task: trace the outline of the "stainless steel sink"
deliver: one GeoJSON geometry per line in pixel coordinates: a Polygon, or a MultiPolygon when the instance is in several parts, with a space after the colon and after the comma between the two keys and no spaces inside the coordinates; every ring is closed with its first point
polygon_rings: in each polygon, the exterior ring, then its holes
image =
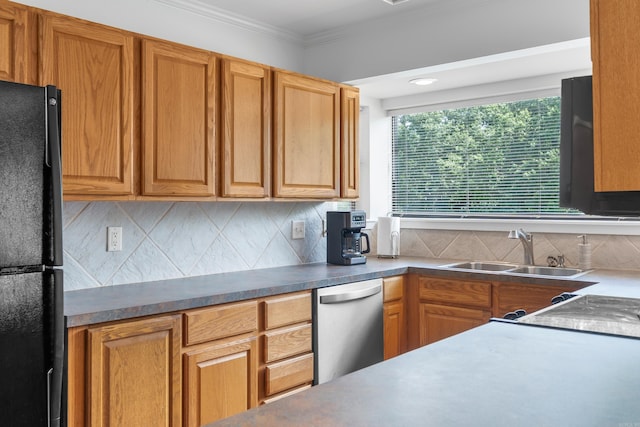
{"type": "Polygon", "coordinates": [[[447,265],[446,267],[453,268],[481,271],[504,271],[512,269],[518,267],[517,265],[513,264],[497,262],[490,262],[470,261],[447,265]]]}
{"type": "Polygon", "coordinates": [[[640,299],[593,295],[582,295],[565,301],[533,313],[517,320],[522,323],[605,333],[636,337],[640,337],[640,299]]]}
{"type": "Polygon", "coordinates": [[[558,277],[573,278],[585,273],[587,271],[575,268],[557,267],[533,266],[529,266],[514,264],[503,262],[479,261],[468,261],[445,265],[442,267],[466,270],[490,272],[503,272],[507,274],[521,274],[541,276],[552,277],[558,277]]]}
{"type": "Polygon", "coordinates": [[[548,276],[556,276],[563,277],[574,276],[584,272],[583,270],[574,268],[554,267],[534,266],[521,266],[509,270],[510,273],[523,274],[537,275],[548,276]]]}

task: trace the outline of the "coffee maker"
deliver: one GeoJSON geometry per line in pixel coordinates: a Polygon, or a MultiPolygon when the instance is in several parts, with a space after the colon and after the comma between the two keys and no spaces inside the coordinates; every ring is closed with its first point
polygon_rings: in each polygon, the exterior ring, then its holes
{"type": "Polygon", "coordinates": [[[366,258],[363,254],[369,253],[370,249],[369,238],[367,234],[360,232],[362,228],[366,227],[366,213],[361,210],[356,210],[352,211],[327,211],[327,262],[332,264],[343,265],[349,265],[362,264],[366,263],[366,258]],[[366,249],[362,250],[362,241],[363,237],[366,241],[366,249]]]}

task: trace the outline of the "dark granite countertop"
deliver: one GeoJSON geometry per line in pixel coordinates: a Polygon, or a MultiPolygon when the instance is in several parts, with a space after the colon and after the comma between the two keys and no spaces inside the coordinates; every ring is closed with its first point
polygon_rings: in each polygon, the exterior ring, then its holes
{"type": "Polygon", "coordinates": [[[67,326],[71,327],[169,312],[328,286],[414,272],[460,279],[469,278],[518,283],[541,284],[552,286],[579,282],[586,286],[580,292],[640,297],[640,272],[605,270],[596,270],[573,279],[509,275],[497,272],[482,272],[454,270],[442,266],[456,261],[455,260],[403,257],[396,259],[381,259],[369,257],[366,264],[351,266],[339,266],[321,263],[235,272],[185,278],[67,291],[64,296],[65,312],[67,326]]]}
{"type": "Polygon", "coordinates": [[[490,322],[490,323],[312,388],[306,391],[214,423],[210,426],[330,426],[334,427],[419,426],[575,426],[616,427],[640,425],[640,368],[640,340],[636,339],[554,329],[512,323],[490,322]]]}
{"type": "MultiPolygon", "coordinates": [[[[212,424],[218,426],[411,426],[422,425],[445,426],[582,426],[615,427],[640,425],[640,371],[637,367],[640,356],[640,339],[562,330],[507,322],[494,321],[487,324],[372,366],[275,402],[212,424]]],[[[559,286],[578,283],[585,286],[577,293],[622,296],[640,298],[640,271],[595,270],[572,279],[509,275],[504,273],[455,270],[443,267],[454,260],[403,257],[397,260],[370,258],[364,266],[336,266],[323,263],[229,273],[65,292],[65,313],[68,327],[161,313],[414,272],[444,277],[559,286]]]]}

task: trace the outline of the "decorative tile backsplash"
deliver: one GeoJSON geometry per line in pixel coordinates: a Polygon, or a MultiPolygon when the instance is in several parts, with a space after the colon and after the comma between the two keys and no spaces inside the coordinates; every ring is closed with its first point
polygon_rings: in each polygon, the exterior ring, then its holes
{"type": "Polygon", "coordinates": [[[192,202],[171,203],[159,202],[65,202],[64,207],[64,236],[65,290],[185,277],[233,271],[326,261],[326,241],[322,236],[322,220],[327,209],[335,209],[335,204],[306,202],[292,203],[261,202],[255,203],[218,202],[214,203],[192,202]],[[123,250],[118,252],[106,252],[107,226],[118,226],[123,228],[123,250]],[[291,240],[291,220],[305,220],[305,239],[291,240]]]}
{"type": "MultiPolygon", "coordinates": [[[[400,240],[400,255],[461,260],[502,261],[523,264],[523,249],[519,240],[507,238],[508,232],[482,231],[464,231],[409,229],[402,229],[400,240]]],[[[632,270],[640,270],[640,236],[602,235],[588,235],[592,248],[592,268],[598,268],[632,270]]],[[[533,233],[535,265],[546,265],[547,256],[565,255],[565,266],[578,267],[578,245],[580,241],[575,234],[547,233],[533,233]]],[[[369,234],[375,238],[377,230],[375,228],[369,234]]],[[[373,241],[371,247],[376,247],[373,241]]]]}
{"type": "MultiPolygon", "coordinates": [[[[322,234],[322,221],[327,210],[337,209],[335,203],[300,202],[296,203],[270,202],[249,203],[229,202],[90,202],[65,202],[64,207],[65,290],[212,274],[216,273],[326,261],[326,241],[322,234]],[[123,228],[123,251],[106,252],[107,226],[118,226],[123,228]],[[291,240],[291,224],[293,220],[305,220],[305,239],[291,240]]],[[[402,229],[400,255],[458,260],[494,260],[522,263],[523,251],[520,241],[507,238],[507,232],[402,229]]],[[[592,268],[640,270],[640,236],[588,235],[592,246],[592,268]]],[[[535,264],[545,265],[547,256],[564,254],[567,266],[578,266],[578,238],[573,234],[534,233],[535,264]]],[[[371,257],[376,255],[376,226],[368,231],[372,247],[371,257]]]]}

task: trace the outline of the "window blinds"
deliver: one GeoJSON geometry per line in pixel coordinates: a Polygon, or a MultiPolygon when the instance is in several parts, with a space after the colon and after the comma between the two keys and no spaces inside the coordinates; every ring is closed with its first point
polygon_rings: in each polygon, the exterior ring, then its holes
{"type": "Polygon", "coordinates": [[[395,214],[442,215],[539,215],[568,213],[566,209],[559,207],[559,171],[560,97],[548,97],[535,99],[438,111],[394,116],[392,129],[392,207],[395,214]]]}

